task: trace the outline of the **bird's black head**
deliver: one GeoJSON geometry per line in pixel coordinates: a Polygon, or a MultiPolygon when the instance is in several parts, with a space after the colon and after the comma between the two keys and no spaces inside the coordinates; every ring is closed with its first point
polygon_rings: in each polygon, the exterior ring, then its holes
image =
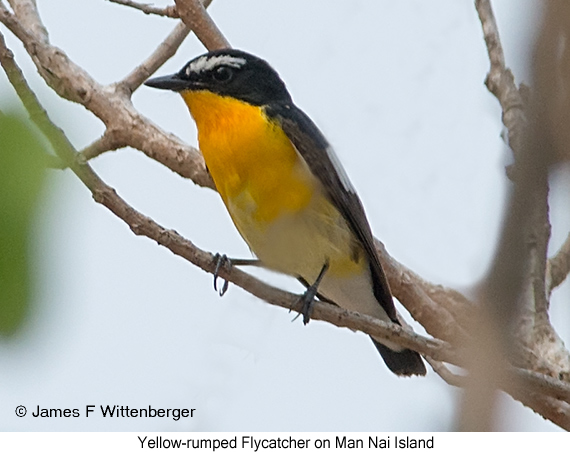
{"type": "Polygon", "coordinates": [[[161,89],[167,89],[179,92],[187,90],[207,90],[223,96],[229,96],[257,106],[265,105],[278,102],[291,102],[291,98],[283,82],[275,70],[265,61],[257,57],[242,51],[233,49],[224,49],[207,53],[190,61],[177,74],[149,79],[144,83],[148,86],[161,89]]]}

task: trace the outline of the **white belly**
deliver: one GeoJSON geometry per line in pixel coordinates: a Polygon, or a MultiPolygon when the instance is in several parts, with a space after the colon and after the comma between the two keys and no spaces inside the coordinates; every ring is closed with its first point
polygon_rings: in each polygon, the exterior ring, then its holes
{"type": "MultiPolygon", "coordinates": [[[[307,208],[299,212],[285,212],[268,225],[252,222],[255,206],[248,198],[247,193],[243,193],[228,204],[228,209],[237,228],[250,247],[252,251],[268,268],[297,277],[303,277],[310,285],[315,281],[325,262],[329,262],[329,267],[317,290],[328,299],[341,307],[377,318],[389,322],[391,321],[374,295],[368,260],[343,217],[326,198],[320,195],[315,196],[307,208]]],[[[396,350],[402,348],[383,340],[379,341],[396,350]]]]}

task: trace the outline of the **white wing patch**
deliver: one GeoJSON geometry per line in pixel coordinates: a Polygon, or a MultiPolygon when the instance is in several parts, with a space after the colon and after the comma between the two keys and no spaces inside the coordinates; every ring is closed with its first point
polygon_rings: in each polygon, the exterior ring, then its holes
{"type": "Polygon", "coordinates": [[[199,73],[204,71],[208,71],[218,66],[228,66],[232,67],[239,68],[246,64],[246,60],[244,58],[236,57],[228,55],[218,55],[214,56],[203,56],[194,61],[187,67],[186,72],[188,76],[192,73],[199,73]]]}
{"type": "Polygon", "coordinates": [[[346,191],[352,193],[356,193],[355,189],[352,184],[346,172],[340,162],[336,154],[331,146],[329,146],[325,149],[329,158],[332,163],[335,170],[338,175],[341,182],[343,186],[346,191]]]}

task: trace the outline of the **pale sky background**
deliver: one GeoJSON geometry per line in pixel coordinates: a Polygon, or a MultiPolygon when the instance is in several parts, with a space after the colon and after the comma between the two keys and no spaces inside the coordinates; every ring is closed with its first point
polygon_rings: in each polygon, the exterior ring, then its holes
{"type": "MultiPolygon", "coordinates": [[[[38,222],[36,308],[20,336],[0,343],[0,429],[10,431],[416,431],[453,429],[459,393],[430,371],[426,378],[400,379],[390,374],[367,336],[315,321],[306,326],[285,310],[270,306],[233,286],[222,299],[212,289],[212,277],[147,239],[134,236],[125,224],[92,200],[88,192],[70,172],[53,171],[38,222]],[[196,408],[195,418],[177,421],[169,419],[104,419],[98,416],[64,419],[17,418],[15,406],[83,409],[88,404],[128,405],[132,408],[196,408]]],[[[394,257],[430,281],[469,291],[482,279],[492,257],[506,192],[504,166],[510,156],[501,140],[500,106],[482,85],[489,66],[479,21],[472,0],[355,0],[350,2],[326,0],[215,0],[210,12],[233,46],[266,58],[282,75],[296,103],[313,118],[337,151],[366,208],[373,230],[394,257]]],[[[193,185],[135,150],[124,149],[93,160],[94,169],[133,206],[209,251],[249,257],[248,249],[235,230],[216,193],[193,185]]],[[[151,16],[101,0],[37,0],[52,41],[103,84],[119,80],[151,52],[176,24],[173,20],[151,16]]],[[[8,42],[51,116],[79,149],[97,138],[104,128],[91,114],[51,93],[20,46],[7,33],[8,42]]],[[[527,79],[525,56],[539,12],[536,0],[498,0],[493,2],[508,62],[519,81],[527,79]]],[[[195,145],[195,128],[179,96],[142,87],[134,96],[135,107],[162,127],[195,145]]],[[[569,178],[560,176],[552,192],[553,249],[557,249],[570,229],[569,178]]],[[[500,424],[504,430],[558,430],[507,396],[503,395],[500,424]]],[[[552,316],[560,334],[570,342],[568,283],[553,298],[552,316]]],[[[204,50],[193,35],[157,74],[170,74],[204,50]]],[[[0,73],[0,104],[3,110],[19,105],[4,75],[0,73]]],[[[261,272],[262,278],[298,292],[303,289],[292,279],[261,272]]]]}

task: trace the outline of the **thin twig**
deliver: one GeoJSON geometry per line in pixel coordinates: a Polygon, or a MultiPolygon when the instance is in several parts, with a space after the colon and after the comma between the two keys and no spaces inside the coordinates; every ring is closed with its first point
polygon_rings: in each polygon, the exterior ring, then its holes
{"type": "Polygon", "coordinates": [[[179,16],[174,5],[161,8],[162,7],[155,7],[150,4],[140,3],[130,0],[108,0],[109,2],[130,7],[141,11],[146,14],[151,14],[166,17],[175,18],[179,18],[179,16]]]}
{"type": "Polygon", "coordinates": [[[570,272],[570,233],[564,243],[556,254],[548,261],[547,274],[547,290],[549,294],[557,287],[564,282],[570,272]]]}
{"type": "Polygon", "coordinates": [[[175,0],[176,6],[181,18],[184,22],[195,34],[208,50],[213,50],[227,48],[231,47],[229,43],[207,12],[204,5],[198,0],[175,0]]]}
{"type": "Polygon", "coordinates": [[[125,146],[126,144],[119,140],[115,134],[111,132],[112,129],[107,128],[104,134],[98,139],[77,153],[78,163],[83,164],[92,159],[106,152],[118,149],[125,146]]]}
{"type": "Polygon", "coordinates": [[[118,84],[119,87],[123,87],[127,90],[129,95],[133,92],[161,66],[170,58],[174,55],[191,30],[181,21],[169,35],[146,60],[139,65],[118,84]]]}
{"type": "Polygon", "coordinates": [[[454,373],[442,362],[434,359],[428,356],[425,356],[426,361],[428,362],[436,374],[440,376],[444,381],[450,385],[458,387],[463,387],[465,384],[466,377],[462,375],[458,375],[454,373]]]}
{"type": "Polygon", "coordinates": [[[524,134],[524,127],[526,123],[526,116],[524,110],[524,102],[515,83],[513,74],[505,65],[504,53],[501,44],[497,24],[489,0],[475,0],[475,4],[481,23],[491,65],[486,81],[487,88],[499,100],[503,113],[503,122],[508,131],[509,144],[514,152],[521,147],[524,134]]]}

